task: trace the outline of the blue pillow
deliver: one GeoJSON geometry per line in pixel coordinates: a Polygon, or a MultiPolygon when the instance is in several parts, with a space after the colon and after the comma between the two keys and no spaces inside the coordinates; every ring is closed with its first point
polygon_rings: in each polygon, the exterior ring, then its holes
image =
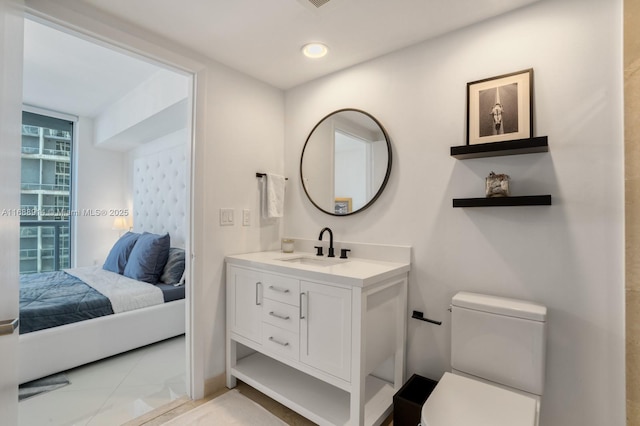
{"type": "Polygon", "coordinates": [[[170,237],[168,233],[164,235],[160,235],[144,232],[138,239],[130,255],[124,270],[124,275],[130,278],[154,284],[158,283],[168,258],[170,245],[170,237]]]}
{"type": "Polygon", "coordinates": [[[140,235],[132,232],[127,232],[115,243],[108,255],[103,266],[103,269],[114,272],[119,274],[123,274],[126,265],[131,252],[140,235]]]}
{"type": "Polygon", "coordinates": [[[185,268],[185,253],[184,249],[172,247],[169,251],[168,259],[160,278],[160,282],[167,284],[178,284],[182,278],[185,268]]]}

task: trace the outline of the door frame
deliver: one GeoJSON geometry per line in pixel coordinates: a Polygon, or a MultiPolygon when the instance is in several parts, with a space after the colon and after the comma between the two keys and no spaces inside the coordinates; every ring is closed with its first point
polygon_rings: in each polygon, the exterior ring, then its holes
{"type": "Polygon", "coordinates": [[[3,188],[0,192],[0,205],[7,211],[0,215],[0,286],[2,296],[0,300],[0,320],[4,323],[0,334],[0,418],[4,424],[18,424],[18,337],[19,331],[15,319],[19,317],[19,239],[19,216],[18,212],[20,205],[20,168],[21,122],[23,59],[23,0],[0,0],[0,88],[0,141],[4,153],[0,157],[0,180],[3,184],[3,188]]]}
{"type": "Polygon", "coordinates": [[[198,186],[195,181],[198,153],[202,148],[198,141],[203,140],[204,130],[204,108],[206,96],[206,68],[203,63],[183,56],[156,43],[150,42],[152,36],[133,35],[122,31],[115,24],[111,26],[104,20],[81,14],[59,5],[44,1],[29,2],[25,9],[24,18],[33,20],[69,34],[174,71],[190,77],[191,85],[189,92],[189,115],[190,139],[187,148],[187,206],[188,232],[185,245],[188,260],[185,265],[186,271],[186,372],[187,395],[192,399],[202,399],[205,393],[205,366],[203,343],[201,328],[197,324],[197,296],[199,292],[195,285],[202,278],[201,265],[197,261],[197,248],[202,247],[203,238],[197,230],[203,228],[203,216],[196,213],[194,193],[198,186]]]}

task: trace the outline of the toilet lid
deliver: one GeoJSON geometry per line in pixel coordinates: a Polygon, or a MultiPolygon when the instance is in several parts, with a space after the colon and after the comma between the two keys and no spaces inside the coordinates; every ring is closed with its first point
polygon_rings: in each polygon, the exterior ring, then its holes
{"type": "Polygon", "coordinates": [[[537,399],[475,380],[447,372],[442,377],[422,408],[422,426],[535,426],[537,419],[537,399]]]}

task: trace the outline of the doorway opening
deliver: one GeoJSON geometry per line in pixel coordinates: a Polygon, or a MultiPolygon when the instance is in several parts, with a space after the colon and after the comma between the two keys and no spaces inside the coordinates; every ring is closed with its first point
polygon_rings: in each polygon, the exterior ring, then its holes
{"type": "MultiPolygon", "coordinates": [[[[74,171],[69,183],[71,204],[67,207],[70,220],[69,241],[72,248],[68,263],[71,268],[93,267],[100,270],[111,250],[126,233],[142,234],[146,232],[158,235],[170,234],[171,255],[181,250],[185,273],[177,282],[168,284],[178,289],[181,285],[186,299],[190,293],[190,268],[191,214],[191,158],[193,134],[194,75],[92,39],[85,35],[26,16],[24,39],[23,101],[25,110],[46,115],[76,117],[70,149],[74,151],[67,168],[61,167],[59,173],[74,171]],[[169,180],[159,183],[159,174],[172,166],[169,180]],[[150,180],[154,182],[156,197],[148,198],[150,180]],[[157,191],[172,186],[173,190],[157,191]]],[[[164,362],[183,366],[184,377],[182,384],[175,378],[173,388],[161,396],[152,390],[158,384],[146,379],[154,375],[148,371],[129,377],[130,388],[108,393],[123,402],[122,394],[126,394],[132,406],[129,412],[138,416],[169,399],[192,396],[191,338],[189,328],[190,304],[187,298],[181,311],[176,308],[168,315],[156,315],[155,326],[183,321],[183,337],[164,340],[170,334],[142,339],[137,344],[133,335],[120,339],[105,353],[111,357],[102,362],[111,367],[103,373],[93,372],[99,382],[107,382],[114,377],[113,364],[130,365],[133,353],[143,353],[161,368],[164,362]],[[160,340],[156,352],[149,343],[160,340]],[[153,392],[148,399],[143,392],[153,392]]],[[[35,332],[20,337],[21,370],[30,370],[28,357],[23,357],[23,342],[37,339],[35,332]]],[[[69,346],[68,352],[84,352],[86,341],[63,340],[59,344],[69,346]]],[[[140,324],[142,316],[131,314],[135,324],[140,324]]],[[[26,418],[20,409],[21,424],[29,424],[26,418]]],[[[122,410],[112,410],[109,415],[121,415],[122,410]]],[[[110,405],[106,399],[99,403],[102,408],[110,405]]],[[[101,331],[85,331],[89,337],[101,331]]],[[[78,363],[86,364],[86,358],[80,357],[78,363]]]]}

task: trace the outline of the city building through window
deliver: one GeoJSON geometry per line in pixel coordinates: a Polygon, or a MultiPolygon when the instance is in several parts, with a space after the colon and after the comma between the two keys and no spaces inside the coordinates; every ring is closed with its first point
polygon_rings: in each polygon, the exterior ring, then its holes
{"type": "Polygon", "coordinates": [[[73,122],[23,111],[21,163],[20,248],[20,273],[33,273],[59,270],[70,266],[71,241],[70,237],[72,160],[73,136],[73,122]]]}

